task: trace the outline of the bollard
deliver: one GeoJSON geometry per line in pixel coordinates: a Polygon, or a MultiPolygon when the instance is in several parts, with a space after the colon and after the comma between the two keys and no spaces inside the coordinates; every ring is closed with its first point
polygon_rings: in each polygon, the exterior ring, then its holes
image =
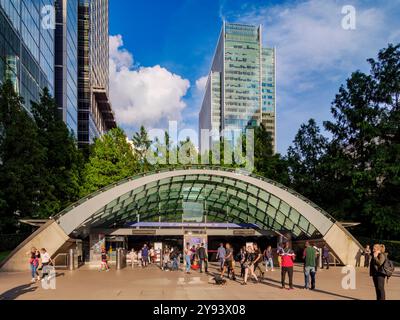
{"type": "Polygon", "coordinates": [[[116,270],[120,270],[121,268],[121,254],[120,249],[117,249],[116,252],[116,270]]]}
{"type": "Polygon", "coordinates": [[[74,249],[70,249],[69,251],[68,258],[68,269],[72,271],[75,270],[75,260],[74,262],[75,256],[75,251],[74,249]]]}
{"type": "Polygon", "coordinates": [[[118,248],[116,252],[116,269],[119,270],[120,270],[126,267],[126,253],[124,249],[120,248],[118,248]]]}

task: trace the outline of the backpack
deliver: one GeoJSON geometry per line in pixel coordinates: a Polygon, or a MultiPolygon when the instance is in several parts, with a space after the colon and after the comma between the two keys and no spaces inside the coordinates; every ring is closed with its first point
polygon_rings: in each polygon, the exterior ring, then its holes
{"type": "Polygon", "coordinates": [[[395,268],[393,262],[386,258],[384,263],[383,264],[379,269],[379,272],[388,278],[389,278],[393,275],[395,268]]]}
{"type": "Polygon", "coordinates": [[[220,275],[216,275],[213,279],[214,280],[216,285],[224,285],[226,284],[226,280],[221,277],[220,275]]]}

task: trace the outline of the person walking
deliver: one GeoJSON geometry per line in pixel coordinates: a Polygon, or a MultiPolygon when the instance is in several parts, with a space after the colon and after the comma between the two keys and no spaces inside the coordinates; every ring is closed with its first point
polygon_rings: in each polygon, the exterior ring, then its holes
{"type": "Polygon", "coordinates": [[[101,266],[99,271],[103,271],[105,269],[107,273],[110,270],[108,264],[108,258],[107,253],[105,248],[102,248],[101,255],[101,266]]]}
{"type": "Polygon", "coordinates": [[[200,269],[200,273],[203,273],[203,266],[204,264],[205,273],[208,273],[208,258],[207,253],[203,242],[197,252],[199,260],[200,269]]]}
{"type": "Polygon", "coordinates": [[[141,251],[142,261],[142,267],[147,267],[149,262],[149,252],[148,248],[146,244],[145,243],[141,251]]]}
{"type": "Polygon", "coordinates": [[[315,290],[316,262],[316,250],[307,240],[305,249],[303,254],[304,264],[305,286],[303,288],[307,290],[310,289],[310,275],[311,277],[311,290],[315,290]]]}
{"type": "Polygon", "coordinates": [[[364,267],[367,268],[369,267],[371,256],[371,250],[369,245],[366,245],[365,249],[364,250],[364,267]]]}
{"type": "Polygon", "coordinates": [[[260,274],[259,281],[261,281],[264,277],[264,272],[261,267],[260,264],[262,261],[262,255],[261,251],[256,243],[254,243],[253,246],[254,254],[255,258],[253,263],[254,267],[254,272],[257,270],[259,270],[260,274]]]}
{"type": "Polygon", "coordinates": [[[245,267],[244,263],[246,256],[246,248],[244,245],[240,250],[240,252],[238,256],[238,259],[240,263],[241,271],[240,277],[243,278],[244,278],[245,274],[245,267]]]}
{"type": "Polygon", "coordinates": [[[223,243],[220,243],[220,245],[217,251],[216,259],[219,260],[220,264],[220,271],[222,271],[223,270],[224,262],[226,254],[226,251],[224,247],[223,243]]]}
{"type": "Polygon", "coordinates": [[[387,254],[385,254],[385,246],[378,244],[374,244],[373,249],[372,258],[370,264],[370,276],[372,277],[375,289],[376,295],[376,300],[386,300],[385,289],[385,281],[386,275],[382,271],[383,266],[387,258],[387,254]]]}
{"type": "Polygon", "coordinates": [[[170,258],[172,261],[172,266],[171,270],[173,271],[177,271],[179,269],[178,264],[178,251],[176,247],[173,247],[171,250],[170,254],[170,258]]]}
{"type": "MultiPolygon", "coordinates": [[[[233,249],[229,243],[227,243],[226,246],[226,254],[225,256],[223,268],[221,272],[221,278],[223,278],[226,270],[230,270],[232,274],[232,280],[236,281],[234,266],[234,253],[233,249]]],[[[228,274],[228,279],[229,277],[229,272],[228,274]]]]}
{"type": "Polygon", "coordinates": [[[187,274],[190,274],[191,267],[191,263],[192,251],[188,242],[184,251],[186,266],[186,270],[185,270],[187,274]]]}
{"type": "Polygon", "coordinates": [[[151,247],[149,251],[149,258],[150,258],[149,260],[150,264],[155,264],[155,251],[153,247],[151,247]]]}
{"type": "Polygon", "coordinates": [[[26,253],[30,256],[29,260],[29,264],[31,273],[31,283],[35,283],[37,279],[38,281],[40,280],[40,276],[38,272],[38,269],[40,261],[40,255],[38,255],[38,252],[36,248],[34,247],[32,247],[30,252],[26,253]]]}
{"type": "Polygon", "coordinates": [[[289,280],[289,290],[293,290],[293,270],[295,255],[294,251],[290,248],[290,246],[289,242],[285,242],[284,247],[281,251],[280,255],[281,259],[281,281],[282,289],[285,289],[285,283],[286,273],[288,274],[289,280]]]}
{"type": "Polygon", "coordinates": [[[273,255],[273,251],[271,246],[269,246],[264,250],[263,254],[266,270],[267,273],[270,266],[272,272],[273,270],[274,272],[273,255]]]}
{"type": "Polygon", "coordinates": [[[53,264],[53,262],[49,254],[45,248],[43,248],[40,250],[41,264],[42,270],[42,274],[41,278],[43,279],[46,275],[48,275],[46,268],[48,265],[53,264]]]}
{"type": "Polygon", "coordinates": [[[247,285],[247,281],[249,273],[255,280],[255,283],[258,283],[259,281],[254,271],[254,264],[255,256],[253,246],[248,246],[246,249],[246,253],[243,260],[243,261],[240,262],[244,265],[245,271],[244,280],[242,284],[243,285],[247,285]]]}
{"type": "Polygon", "coordinates": [[[324,269],[324,265],[326,264],[326,269],[329,269],[330,265],[329,260],[329,249],[327,245],[326,244],[323,246],[322,253],[322,264],[321,269],[324,269]]]}

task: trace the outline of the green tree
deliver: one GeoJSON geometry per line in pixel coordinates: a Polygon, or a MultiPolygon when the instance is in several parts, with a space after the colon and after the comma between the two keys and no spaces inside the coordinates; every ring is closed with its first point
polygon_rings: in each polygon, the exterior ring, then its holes
{"type": "Polygon", "coordinates": [[[293,142],[293,146],[288,147],[287,160],[290,178],[290,184],[292,188],[307,197],[318,203],[321,203],[325,192],[321,188],[324,178],[322,166],[323,158],[326,153],[328,139],[321,134],[319,128],[314,119],[310,119],[307,124],[302,124],[293,142]]]}
{"type": "Polygon", "coordinates": [[[45,150],[39,143],[37,127],[35,123],[25,110],[23,106],[23,100],[15,91],[11,81],[5,81],[0,88],[0,233],[7,233],[14,232],[16,228],[17,219],[24,217],[37,217],[40,205],[41,193],[44,189],[44,183],[42,178],[45,171],[45,150]]]}
{"type": "Polygon", "coordinates": [[[88,162],[85,166],[83,174],[83,182],[81,191],[81,195],[84,196],[108,185],[133,175],[139,172],[139,167],[137,159],[134,155],[131,144],[127,141],[127,137],[121,128],[116,128],[111,130],[106,134],[100,138],[96,139],[92,147],[88,161],[88,162]]]}
{"type": "Polygon", "coordinates": [[[256,173],[261,175],[265,177],[276,181],[286,185],[289,183],[288,169],[286,160],[279,154],[275,154],[272,143],[272,139],[271,134],[267,131],[265,126],[262,124],[254,128],[254,165],[256,173]]]}
{"type": "Polygon", "coordinates": [[[142,172],[146,172],[151,170],[152,166],[150,164],[147,159],[147,155],[152,144],[152,141],[149,139],[147,131],[144,126],[141,126],[139,132],[134,133],[132,140],[133,144],[134,151],[139,161],[140,167],[142,172]]]}
{"type": "Polygon", "coordinates": [[[31,111],[37,126],[38,136],[38,140],[45,151],[45,165],[46,169],[42,176],[45,186],[41,193],[41,197],[39,213],[41,217],[45,218],[60,211],[71,203],[79,199],[79,195],[81,180],[81,172],[83,165],[83,157],[77,146],[75,139],[61,118],[56,104],[54,100],[50,95],[49,91],[46,87],[41,95],[39,103],[32,102],[32,106],[31,111]]]}
{"type": "Polygon", "coordinates": [[[379,53],[377,61],[370,59],[371,69],[371,74],[367,75],[358,71],[352,74],[346,85],[341,87],[332,106],[332,113],[334,120],[325,122],[325,127],[332,135],[332,140],[328,148],[326,166],[331,182],[332,189],[337,191],[334,200],[341,213],[335,215],[340,218],[362,222],[359,232],[377,237],[392,237],[400,234],[400,223],[398,194],[399,194],[399,96],[400,69],[399,45],[395,46],[390,45],[379,53]]]}

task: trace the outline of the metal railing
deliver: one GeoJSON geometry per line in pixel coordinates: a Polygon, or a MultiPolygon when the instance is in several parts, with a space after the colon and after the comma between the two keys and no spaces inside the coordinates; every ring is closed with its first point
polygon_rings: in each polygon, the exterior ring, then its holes
{"type": "Polygon", "coordinates": [[[58,253],[55,258],[52,259],[54,263],[54,268],[58,268],[67,269],[68,267],[68,254],[66,253],[58,253]],[[63,263],[59,264],[58,263],[59,260],[61,260],[61,257],[63,263]]]}

